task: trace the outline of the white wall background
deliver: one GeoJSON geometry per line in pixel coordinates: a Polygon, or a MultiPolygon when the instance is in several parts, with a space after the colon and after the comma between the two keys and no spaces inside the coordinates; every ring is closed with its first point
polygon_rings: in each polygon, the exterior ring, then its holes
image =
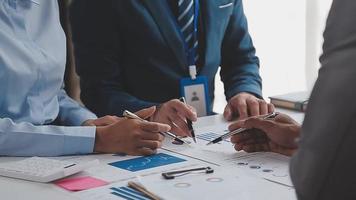
{"type": "MultiPolygon", "coordinates": [[[[244,7],[249,23],[250,33],[253,39],[259,57],[261,62],[261,74],[263,81],[263,94],[266,99],[270,96],[280,94],[296,91],[305,90],[312,87],[317,76],[317,71],[319,67],[318,57],[321,53],[322,39],[322,34],[324,27],[326,17],[332,0],[244,0],[244,7]]],[[[217,75],[214,111],[222,113],[226,103],[222,83],[217,75]]]]}
{"type": "Polygon", "coordinates": [[[333,0],[310,0],[306,2],[307,13],[306,11],[306,43],[307,44],[306,49],[306,76],[307,86],[309,89],[312,88],[317,77],[317,72],[320,67],[319,58],[322,52],[322,47],[323,39],[322,35],[325,25],[326,20],[332,1],[333,0]]]}

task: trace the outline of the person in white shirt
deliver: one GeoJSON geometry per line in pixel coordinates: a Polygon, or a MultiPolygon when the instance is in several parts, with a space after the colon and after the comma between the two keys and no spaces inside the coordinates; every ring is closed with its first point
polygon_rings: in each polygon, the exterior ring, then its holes
{"type": "MultiPolygon", "coordinates": [[[[67,96],[63,88],[63,81],[66,59],[66,38],[60,24],[58,4],[57,0],[0,0],[0,144],[0,155],[15,156],[55,156],[75,154],[86,154],[95,152],[114,153],[124,153],[132,155],[146,155],[154,153],[161,145],[163,138],[159,133],[170,130],[169,126],[164,124],[125,119],[112,116],[107,116],[99,119],[91,112],[67,96]]],[[[154,107],[136,113],[143,118],[148,118],[156,111],[154,107]]]]}

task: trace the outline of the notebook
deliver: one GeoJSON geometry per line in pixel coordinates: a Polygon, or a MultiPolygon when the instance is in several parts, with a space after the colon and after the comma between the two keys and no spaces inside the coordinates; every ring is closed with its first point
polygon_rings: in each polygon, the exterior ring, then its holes
{"type": "Polygon", "coordinates": [[[307,108],[308,100],[309,100],[310,92],[306,91],[301,91],[303,92],[296,92],[280,95],[269,97],[271,99],[271,103],[277,107],[278,107],[295,110],[305,112],[307,108]]]}

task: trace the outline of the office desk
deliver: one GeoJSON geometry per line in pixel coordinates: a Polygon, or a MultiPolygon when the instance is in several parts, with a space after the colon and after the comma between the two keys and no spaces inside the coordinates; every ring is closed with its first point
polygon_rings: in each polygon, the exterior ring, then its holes
{"type": "MultiPolygon", "coordinates": [[[[45,184],[19,180],[4,177],[0,177],[0,199],[3,200],[50,200],[75,200],[76,198],[70,195],[70,193],[52,184],[45,184]]],[[[219,123],[223,120],[221,115],[212,116],[201,118],[195,124],[196,127],[200,127],[211,126],[219,123]]],[[[296,112],[285,110],[278,109],[279,113],[280,112],[286,113],[290,115],[299,122],[302,122],[304,115],[303,113],[296,112]]],[[[2,162],[21,159],[22,158],[5,157],[1,157],[0,162],[2,162]]],[[[106,155],[97,155],[96,158],[100,159],[106,155]]],[[[292,189],[291,192],[295,192],[292,189]]]]}

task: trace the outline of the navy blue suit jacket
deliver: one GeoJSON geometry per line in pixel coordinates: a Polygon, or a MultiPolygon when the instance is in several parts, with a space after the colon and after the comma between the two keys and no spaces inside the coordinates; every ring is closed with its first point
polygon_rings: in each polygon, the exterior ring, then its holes
{"type": "MultiPolygon", "coordinates": [[[[109,0],[105,1],[89,0],[75,0],[71,8],[71,20],[76,59],[77,72],[81,79],[81,97],[86,106],[100,116],[109,114],[121,116],[123,109],[135,111],[179,97],[180,92],[179,83],[180,79],[189,76],[187,59],[185,55],[184,43],[176,26],[176,20],[167,0],[109,0]]],[[[229,99],[240,92],[248,92],[261,97],[261,79],[259,75],[259,61],[255,54],[255,50],[248,32],[247,22],[243,9],[242,0],[200,0],[199,49],[198,75],[204,75],[208,77],[211,102],[214,98],[214,77],[221,65],[221,78],[224,83],[226,99],[229,99]]]]}

